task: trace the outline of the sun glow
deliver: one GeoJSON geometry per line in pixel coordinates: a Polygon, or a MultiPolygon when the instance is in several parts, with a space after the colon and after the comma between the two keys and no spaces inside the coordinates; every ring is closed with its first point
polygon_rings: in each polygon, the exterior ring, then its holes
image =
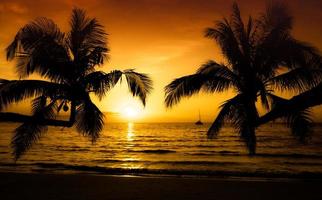
{"type": "Polygon", "coordinates": [[[122,114],[125,118],[130,119],[134,119],[139,117],[139,109],[131,106],[127,106],[127,108],[126,106],[122,112],[122,114]]]}

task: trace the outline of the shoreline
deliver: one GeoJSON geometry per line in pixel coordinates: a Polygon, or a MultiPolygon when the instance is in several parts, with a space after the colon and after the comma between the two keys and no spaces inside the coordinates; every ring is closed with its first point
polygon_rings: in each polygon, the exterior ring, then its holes
{"type": "Polygon", "coordinates": [[[156,177],[191,178],[218,179],[241,180],[249,180],[268,181],[272,180],[283,181],[320,181],[322,185],[322,173],[303,172],[290,174],[291,173],[273,172],[268,173],[266,172],[247,172],[225,171],[208,171],[172,170],[135,169],[113,168],[108,168],[96,166],[86,166],[70,165],[62,167],[59,167],[59,164],[54,164],[56,168],[50,167],[52,164],[41,164],[42,168],[19,171],[19,169],[0,169],[0,174],[14,173],[21,174],[46,174],[59,175],[63,174],[70,175],[80,175],[111,176],[151,177],[156,177]]]}
{"type": "Polygon", "coordinates": [[[47,174],[85,174],[100,175],[104,176],[106,175],[121,176],[126,175],[124,176],[155,177],[179,177],[202,178],[210,178],[237,179],[244,179],[267,180],[273,179],[280,180],[307,180],[322,181],[322,173],[318,172],[306,172],[292,173],[280,171],[274,171],[266,172],[258,170],[259,171],[250,171],[244,172],[240,171],[204,170],[183,170],[161,169],[133,168],[108,168],[100,166],[71,165],[60,163],[37,163],[33,164],[3,164],[0,169],[0,173],[16,173],[47,174]],[[34,168],[26,168],[26,166],[31,166],[34,168]]]}
{"type": "Polygon", "coordinates": [[[80,200],[84,199],[107,199],[152,199],[156,200],[161,199],[200,199],[204,200],[211,199],[218,199],[222,200],[235,199],[260,199],[264,200],[269,199],[309,199],[322,199],[322,193],[320,188],[322,184],[322,180],[272,180],[258,180],[250,179],[246,180],[226,178],[182,177],[140,176],[116,175],[78,174],[59,174],[37,173],[4,173],[0,172],[0,186],[2,195],[2,199],[34,199],[46,199],[50,200],[63,199],[76,199],[80,200]]]}

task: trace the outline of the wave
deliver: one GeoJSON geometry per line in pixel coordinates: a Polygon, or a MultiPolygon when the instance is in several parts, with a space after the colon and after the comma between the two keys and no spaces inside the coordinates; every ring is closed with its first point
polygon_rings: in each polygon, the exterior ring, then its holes
{"type": "Polygon", "coordinates": [[[166,154],[171,153],[175,153],[177,152],[173,150],[157,149],[155,150],[128,150],[128,152],[144,153],[159,154],[166,154]]]}
{"type": "Polygon", "coordinates": [[[192,166],[199,166],[194,168],[194,169],[198,169],[198,167],[211,166],[232,166],[249,165],[252,163],[246,162],[241,162],[243,163],[237,162],[233,162],[227,161],[221,162],[223,161],[207,161],[203,160],[199,161],[161,161],[141,160],[130,160],[112,159],[98,159],[93,161],[96,163],[104,164],[115,163],[138,164],[142,166],[147,165],[149,166],[154,165],[159,165],[176,166],[178,165],[187,167],[192,166]]]}
{"type": "Polygon", "coordinates": [[[282,163],[284,164],[291,165],[295,165],[310,166],[322,166],[322,165],[321,161],[320,163],[313,162],[315,163],[311,162],[294,162],[286,161],[282,163]]]}
{"type": "Polygon", "coordinates": [[[217,152],[220,154],[224,154],[235,155],[240,155],[240,153],[235,151],[230,151],[225,150],[217,152]]]}
{"type": "Polygon", "coordinates": [[[241,154],[239,152],[235,151],[221,150],[223,151],[210,151],[212,150],[208,151],[196,152],[197,153],[193,152],[186,153],[184,154],[189,155],[198,156],[196,155],[205,156],[211,156],[215,155],[226,156],[240,156],[241,154]]]}
{"type": "MultiPolygon", "coordinates": [[[[322,172],[306,172],[294,173],[282,171],[250,171],[246,172],[236,171],[212,170],[180,170],[158,169],[136,168],[109,168],[98,166],[75,165],[71,165],[60,163],[35,163],[33,164],[29,164],[45,169],[56,170],[60,171],[63,170],[68,170],[72,172],[81,172],[94,173],[108,175],[163,175],[186,176],[195,176],[218,177],[243,177],[266,178],[292,178],[307,179],[311,179],[322,180],[322,172]]],[[[27,165],[25,164],[12,164],[15,165],[27,165]]]]}
{"type": "Polygon", "coordinates": [[[247,157],[252,157],[257,158],[255,157],[272,158],[294,158],[313,159],[322,158],[322,155],[318,154],[299,154],[295,153],[291,154],[267,153],[258,153],[254,155],[250,155],[246,153],[242,153],[235,151],[228,151],[224,150],[220,151],[210,151],[212,150],[208,151],[196,152],[197,153],[191,152],[186,153],[184,154],[196,156],[198,155],[203,156],[216,156],[214,155],[221,156],[235,156],[242,157],[240,156],[247,157]]]}
{"type": "Polygon", "coordinates": [[[88,152],[91,150],[87,148],[65,148],[63,149],[56,149],[57,151],[70,152],[76,152],[74,151],[81,152],[88,152]]]}
{"type": "Polygon", "coordinates": [[[257,153],[257,154],[253,156],[258,157],[277,157],[294,158],[322,158],[322,155],[316,154],[299,154],[295,153],[291,154],[278,154],[262,153],[257,153]]]}

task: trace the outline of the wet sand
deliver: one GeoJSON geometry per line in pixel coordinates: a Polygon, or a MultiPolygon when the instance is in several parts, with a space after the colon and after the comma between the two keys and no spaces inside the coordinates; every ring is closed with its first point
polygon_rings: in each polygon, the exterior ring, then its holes
{"type": "Polygon", "coordinates": [[[38,200],[85,200],[144,199],[154,200],[163,199],[169,200],[174,199],[197,199],[206,200],[210,199],[221,200],[253,199],[268,200],[288,199],[297,200],[297,199],[314,200],[322,199],[322,180],[295,180],[275,179],[271,180],[255,179],[208,178],[188,177],[159,177],[107,176],[84,174],[45,174],[37,173],[33,174],[5,173],[0,173],[0,188],[1,194],[0,199],[7,200],[23,199],[38,200]]]}

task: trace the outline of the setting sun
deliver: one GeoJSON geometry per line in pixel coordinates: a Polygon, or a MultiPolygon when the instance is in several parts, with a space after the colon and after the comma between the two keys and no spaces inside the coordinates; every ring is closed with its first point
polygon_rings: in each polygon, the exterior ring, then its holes
{"type": "Polygon", "coordinates": [[[126,106],[122,112],[122,115],[127,118],[129,119],[133,119],[138,117],[139,115],[139,109],[137,108],[128,106],[127,108],[126,106]]]}

